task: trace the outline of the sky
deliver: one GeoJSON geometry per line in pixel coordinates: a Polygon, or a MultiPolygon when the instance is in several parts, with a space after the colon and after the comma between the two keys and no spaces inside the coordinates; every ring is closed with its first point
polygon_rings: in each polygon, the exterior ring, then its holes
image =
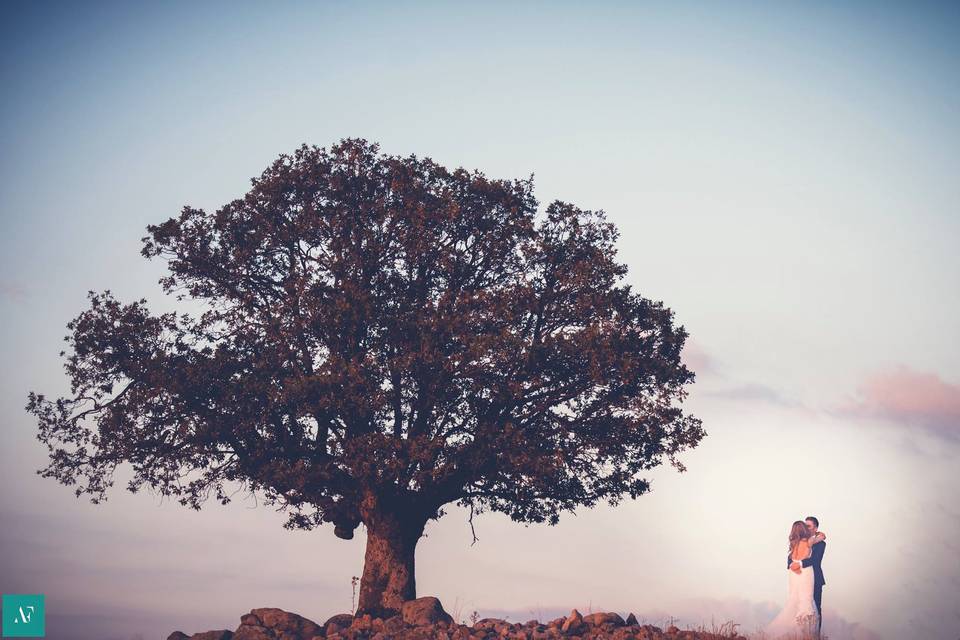
{"type": "Polygon", "coordinates": [[[0,591],[46,594],[48,638],[132,640],[235,627],[249,609],[274,605],[320,622],[352,608],[351,577],[361,575],[365,533],[340,541],[330,529],[288,532],[283,517],[252,498],[192,511],[170,500],[123,490],[130,469],[121,467],[107,501],[98,506],[34,472],[48,463],[33,417],[24,411],[29,390],[59,398],[70,391],[60,355],[67,322],[87,308],[86,291],[110,289],[124,303],[145,297],[155,313],[178,307],[157,283],[165,267],[138,254],[147,226],[177,215],[185,204],[211,211],[242,194],[271,161],[305,143],[328,147],[349,136],[376,141],[385,154],[429,156],[444,166],[478,169],[493,178],[533,178],[542,209],[555,198],[604,213],[619,228],[618,255],[635,290],[668,306],[690,334],[683,359],[698,376],[683,406],[703,421],[707,437],[683,458],[685,474],[666,466],[650,474],[654,491],[635,500],[564,513],[558,525],[518,525],[501,513],[476,516],[474,545],[465,510],[455,507],[429,526],[417,550],[417,595],[435,595],[458,620],[488,616],[548,620],[577,610],[630,612],[654,624],[707,625],[733,621],[748,633],[772,619],[786,598],[784,556],[790,522],[814,514],[827,534],[823,630],[833,640],[952,639],[960,636],[960,339],[960,210],[960,7],[943,3],[563,3],[4,3],[0,25],[0,313],[0,349],[0,591]]]}

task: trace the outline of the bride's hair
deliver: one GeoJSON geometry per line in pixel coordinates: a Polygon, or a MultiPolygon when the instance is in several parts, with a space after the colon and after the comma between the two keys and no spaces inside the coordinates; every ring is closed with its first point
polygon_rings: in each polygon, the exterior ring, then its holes
{"type": "Polygon", "coordinates": [[[797,545],[801,540],[805,540],[809,538],[810,534],[804,521],[795,521],[791,528],[788,540],[789,540],[789,551],[792,553],[797,545]]]}

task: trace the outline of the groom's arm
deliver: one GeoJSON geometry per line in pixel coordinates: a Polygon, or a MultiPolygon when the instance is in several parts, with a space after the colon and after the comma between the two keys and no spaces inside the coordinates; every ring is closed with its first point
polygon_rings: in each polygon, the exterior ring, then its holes
{"type": "Polygon", "coordinates": [[[813,546],[812,557],[802,560],[802,567],[810,567],[821,563],[825,550],[826,542],[821,543],[813,546]]]}
{"type": "Polygon", "coordinates": [[[801,568],[801,564],[797,561],[792,559],[792,554],[788,554],[787,559],[787,566],[788,570],[793,571],[800,574],[801,568]]]}

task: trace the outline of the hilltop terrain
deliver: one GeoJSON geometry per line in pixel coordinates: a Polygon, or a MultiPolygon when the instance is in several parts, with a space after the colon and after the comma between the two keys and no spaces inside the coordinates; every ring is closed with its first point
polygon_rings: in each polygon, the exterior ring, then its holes
{"type": "Polygon", "coordinates": [[[614,612],[600,612],[583,615],[575,609],[568,615],[545,622],[530,620],[524,623],[512,623],[496,618],[482,618],[470,626],[456,623],[435,597],[423,597],[403,603],[402,613],[383,619],[366,614],[360,617],[345,613],[334,615],[321,625],[297,614],[277,608],[257,608],[241,616],[239,628],[205,631],[190,635],[180,631],[173,632],[166,640],[426,640],[431,639],[454,640],[490,640],[494,639],[525,640],[573,639],[642,640],[747,640],[733,629],[697,630],[682,630],[672,625],[665,629],[648,624],[640,625],[632,612],[624,619],[614,612]]]}

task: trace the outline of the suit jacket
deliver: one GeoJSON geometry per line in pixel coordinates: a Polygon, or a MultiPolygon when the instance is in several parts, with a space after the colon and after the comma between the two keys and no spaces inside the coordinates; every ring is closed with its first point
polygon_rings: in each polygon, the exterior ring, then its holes
{"type": "MultiPolygon", "coordinates": [[[[815,584],[822,585],[826,585],[821,566],[822,559],[825,552],[826,541],[822,541],[812,545],[812,554],[810,558],[804,559],[801,563],[803,567],[813,567],[815,584]]],[[[787,563],[788,570],[793,561],[788,552],[787,563]]]]}

